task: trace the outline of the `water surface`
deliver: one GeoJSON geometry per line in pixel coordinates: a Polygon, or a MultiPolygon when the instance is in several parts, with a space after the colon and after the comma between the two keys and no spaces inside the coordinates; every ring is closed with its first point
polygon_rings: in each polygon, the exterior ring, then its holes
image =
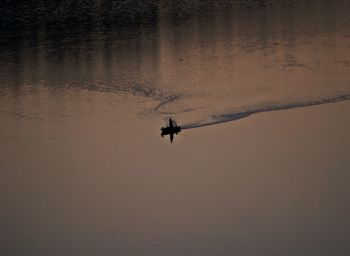
{"type": "Polygon", "coordinates": [[[0,216],[1,234],[0,247],[4,255],[230,255],[330,255],[348,255],[350,250],[346,242],[349,233],[347,200],[350,194],[345,182],[349,177],[347,122],[343,121],[348,107],[316,111],[299,119],[295,116],[286,123],[283,110],[348,100],[350,96],[350,4],[346,1],[288,1],[293,4],[273,4],[251,8],[217,8],[205,13],[197,13],[181,18],[164,9],[159,9],[159,19],[147,25],[119,27],[96,27],[87,30],[53,31],[41,29],[6,31],[1,38],[0,59],[0,176],[2,210],[0,216]],[[171,145],[167,139],[161,139],[159,129],[167,117],[172,116],[185,128],[194,128],[231,121],[274,110],[280,110],[277,119],[249,118],[240,120],[233,126],[223,128],[217,125],[202,129],[184,130],[171,145]],[[314,120],[315,126],[306,125],[307,120],[314,120]]]}

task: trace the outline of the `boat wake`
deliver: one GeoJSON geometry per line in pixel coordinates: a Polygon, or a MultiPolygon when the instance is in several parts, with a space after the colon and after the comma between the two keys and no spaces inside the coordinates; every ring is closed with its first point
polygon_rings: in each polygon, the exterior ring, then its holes
{"type": "Polygon", "coordinates": [[[350,100],[350,95],[341,95],[336,97],[328,98],[324,98],[317,100],[306,102],[300,102],[284,104],[276,105],[266,105],[244,111],[239,111],[231,113],[219,114],[212,115],[206,120],[190,123],[185,124],[180,127],[184,130],[196,128],[228,122],[248,117],[254,114],[282,110],[286,110],[291,109],[311,106],[325,104],[330,103],[334,103],[342,101],[350,100]]]}

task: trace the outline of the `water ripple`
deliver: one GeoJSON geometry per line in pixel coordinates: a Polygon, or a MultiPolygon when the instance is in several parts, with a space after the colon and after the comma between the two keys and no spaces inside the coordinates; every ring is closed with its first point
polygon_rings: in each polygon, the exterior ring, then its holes
{"type": "Polygon", "coordinates": [[[248,110],[230,113],[221,114],[217,114],[209,116],[207,120],[198,121],[198,122],[189,123],[182,125],[182,129],[190,129],[213,125],[245,118],[255,114],[274,111],[291,109],[312,106],[338,102],[343,101],[350,100],[350,95],[341,95],[334,97],[327,98],[323,98],[319,100],[315,100],[307,102],[298,102],[285,104],[275,105],[267,105],[248,110]]]}

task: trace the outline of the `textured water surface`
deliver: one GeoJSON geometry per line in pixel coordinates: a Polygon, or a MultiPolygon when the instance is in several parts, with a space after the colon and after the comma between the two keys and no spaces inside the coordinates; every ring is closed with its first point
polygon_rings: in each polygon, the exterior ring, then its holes
{"type": "Polygon", "coordinates": [[[350,100],[350,1],[254,1],[183,1],[39,1],[25,1],[8,1],[1,7],[0,72],[0,255],[349,255],[349,173],[349,163],[348,106],[345,101],[350,100]],[[184,128],[171,145],[168,138],[161,138],[159,128],[170,115],[184,128]],[[329,104],[303,113],[299,108],[342,101],[346,104],[329,104]],[[231,126],[215,125],[235,120],[231,126]],[[273,117],[260,113],[274,111],[273,117]],[[193,129],[205,126],[209,129],[193,129]],[[123,2],[128,8],[121,8],[123,2]]]}
{"type": "MultiPolygon", "coordinates": [[[[115,102],[120,101],[135,108],[133,113],[126,111],[125,115],[136,115],[158,120],[172,114],[187,124],[198,123],[210,123],[214,117],[233,114],[287,108],[349,98],[350,21],[346,11],[350,7],[346,2],[321,1],[317,3],[311,2],[298,2],[293,5],[279,5],[267,8],[218,10],[203,16],[198,15],[175,23],[167,17],[161,18],[157,24],[136,28],[132,27],[121,31],[98,31],[52,35],[39,31],[25,33],[3,43],[1,54],[1,102],[2,112],[13,112],[15,107],[24,117],[26,111],[34,111],[37,118],[42,118],[43,113],[27,107],[23,109],[14,102],[25,100],[29,97],[36,103],[41,93],[67,96],[87,90],[92,94],[100,92],[114,94],[115,102]]],[[[66,104],[67,100],[63,97],[57,101],[66,104]]]]}

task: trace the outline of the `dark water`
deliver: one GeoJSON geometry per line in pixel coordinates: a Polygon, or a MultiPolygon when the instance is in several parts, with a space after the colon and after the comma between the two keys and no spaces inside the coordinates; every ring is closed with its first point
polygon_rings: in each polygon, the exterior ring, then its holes
{"type": "MultiPolygon", "coordinates": [[[[69,14],[62,27],[46,22],[30,23],[30,15],[16,24],[8,20],[0,41],[0,109],[1,231],[1,249],[4,255],[230,255],[321,255],[322,251],[336,255],[348,255],[349,249],[344,242],[349,226],[341,233],[340,226],[346,219],[345,201],[317,201],[312,209],[307,205],[316,198],[284,190],[290,188],[289,177],[298,188],[297,178],[303,179],[301,191],[324,193],[325,198],[346,198],[350,194],[339,177],[348,178],[344,171],[349,166],[342,146],[334,149],[342,152],[328,162],[320,160],[317,165],[309,159],[280,156],[279,160],[265,152],[266,161],[259,157],[261,152],[245,150],[247,146],[232,145],[226,149],[239,151],[243,164],[231,163],[232,157],[222,158],[228,152],[216,155],[209,154],[211,146],[186,135],[176,137],[173,146],[159,137],[159,128],[170,114],[185,128],[193,128],[235,120],[257,113],[350,100],[350,3],[346,1],[270,1],[252,1],[230,8],[219,5],[168,5],[161,1],[162,8],[147,9],[147,15],[131,14],[132,22],[109,19],[90,18],[85,26],[76,26],[77,22],[85,24],[81,17],[70,22],[69,14]],[[274,167],[288,174],[279,176],[280,187],[269,187],[276,174],[274,167]],[[323,170],[335,171],[337,181],[328,184],[329,177],[323,170]],[[339,217],[339,223],[322,222],[333,214],[339,217]],[[331,186],[339,185],[338,195],[329,187],[321,189],[321,183],[331,186]],[[267,173],[258,185],[259,170],[267,173]],[[298,205],[294,208],[287,205],[288,199],[298,205]],[[294,170],[305,170],[304,174],[293,175],[294,170]],[[271,210],[261,210],[265,201],[271,210]],[[311,222],[313,214],[319,214],[317,221],[311,222]],[[259,216],[265,216],[264,222],[259,222],[259,216]],[[249,165],[250,158],[258,163],[249,165]],[[149,19],[137,20],[140,15],[149,19]],[[286,199],[275,197],[275,192],[286,199]]],[[[333,149],[321,147],[314,151],[320,154],[333,149]]],[[[243,143],[256,143],[242,137],[237,139],[243,143]]],[[[321,128],[323,136],[333,132],[321,128]]],[[[218,143],[215,149],[221,151],[218,143]]]]}
{"type": "MultiPolygon", "coordinates": [[[[5,112],[15,111],[11,104],[19,105],[14,101],[14,95],[22,95],[18,99],[35,98],[41,93],[69,95],[73,92],[90,91],[90,94],[105,92],[111,92],[116,102],[125,100],[138,110],[123,114],[131,116],[137,115],[155,119],[162,119],[170,114],[189,124],[198,123],[211,123],[215,117],[245,112],[260,112],[266,109],[270,109],[313,104],[349,98],[349,30],[350,22],[347,13],[349,7],[346,2],[332,1],[310,2],[304,3],[284,4],[262,8],[225,9],[185,19],[174,19],[166,15],[154,24],[121,27],[107,30],[95,28],[90,31],[80,30],[64,31],[28,30],[4,36],[1,51],[1,106],[5,112]]],[[[35,111],[31,115],[41,119],[42,112],[28,108],[16,109],[17,114],[25,116],[27,111],[35,111]]],[[[65,104],[66,100],[60,102],[65,104]]]]}

